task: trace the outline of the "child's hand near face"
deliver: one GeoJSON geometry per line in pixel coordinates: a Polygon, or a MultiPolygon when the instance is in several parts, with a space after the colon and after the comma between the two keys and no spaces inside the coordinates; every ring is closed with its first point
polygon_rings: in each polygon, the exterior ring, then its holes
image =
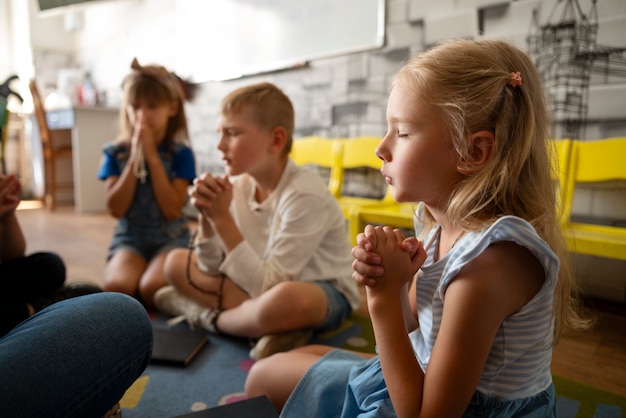
{"type": "Polygon", "coordinates": [[[213,218],[221,216],[229,212],[230,203],[232,199],[232,187],[227,176],[219,177],[215,177],[208,173],[204,173],[199,177],[194,180],[192,189],[190,195],[192,204],[207,218],[213,218]]]}
{"type": "Polygon", "coordinates": [[[0,220],[4,219],[7,216],[15,212],[16,209],[20,202],[18,195],[21,189],[21,186],[18,179],[13,175],[9,175],[5,176],[0,173],[0,220]]]}
{"type": "Polygon", "coordinates": [[[405,285],[409,283],[425,259],[425,252],[419,245],[416,252],[413,256],[403,248],[405,237],[401,230],[392,228],[388,226],[383,227],[382,226],[373,227],[373,232],[370,230],[368,235],[373,238],[372,251],[376,253],[380,256],[383,273],[376,281],[375,286],[367,286],[368,296],[377,296],[388,295],[392,297],[400,296],[406,289],[405,285]],[[420,256],[420,249],[424,256],[420,256]]]}
{"type": "Polygon", "coordinates": [[[126,108],[128,118],[133,126],[133,131],[131,141],[132,152],[136,152],[139,147],[143,146],[142,136],[143,132],[142,133],[143,111],[141,110],[136,110],[130,105],[126,108]]]}
{"type": "Polygon", "coordinates": [[[129,116],[134,125],[132,140],[132,146],[135,153],[140,146],[146,159],[154,157],[158,158],[157,141],[154,136],[154,134],[149,124],[146,123],[143,111],[142,109],[134,110],[129,107],[129,116]]]}

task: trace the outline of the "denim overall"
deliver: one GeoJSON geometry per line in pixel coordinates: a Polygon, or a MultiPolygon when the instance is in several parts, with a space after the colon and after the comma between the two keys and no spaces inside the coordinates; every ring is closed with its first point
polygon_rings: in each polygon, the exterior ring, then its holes
{"type": "MultiPolygon", "coordinates": [[[[187,220],[182,214],[179,218],[169,221],[164,216],[156,200],[153,189],[149,169],[145,182],[137,181],[135,193],[132,203],[124,218],[119,219],[115,229],[113,240],[109,250],[109,259],[118,248],[124,248],[136,252],[148,261],[160,252],[174,248],[183,248],[187,246],[190,239],[190,234],[187,220]]],[[[160,148],[159,152],[165,171],[171,180],[174,176],[172,168],[172,155],[180,151],[182,145],[174,144],[170,153],[160,148]]],[[[118,157],[121,172],[128,161],[128,153],[119,150],[111,151],[118,157]]]]}

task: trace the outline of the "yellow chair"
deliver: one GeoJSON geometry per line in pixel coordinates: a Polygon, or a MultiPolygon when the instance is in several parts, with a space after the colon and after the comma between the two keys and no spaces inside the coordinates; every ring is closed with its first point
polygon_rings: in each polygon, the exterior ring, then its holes
{"type": "Polygon", "coordinates": [[[311,165],[328,169],[329,175],[328,189],[335,197],[339,197],[341,190],[341,175],[339,172],[339,167],[341,163],[342,147],[341,141],[320,137],[315,137],[312,136],[294,139],[290,156],[295,163],[300,166],[311,165]]]}
{"type": "Polygon", "coordinates": [[[558,212],[561,222],[566,222],[569,212],[564,205],[565,196],[569,193],[567,189],[569,187],[568,178],[571,160],[570,161],[573,141],[570,139],[557,139],[548,141],[549,153],[551,156],[551,160],[553,175],[557,197],[558,212]]]}
{"type": "MultiPolygon", "coordinates": [[[[402,228],[412,228],[413,222],[413,205],[396,202],[393,198],[391,187],[387,187],[385,195],[381,198],[358,197],[341,195],[338,200],[345,216],[349,222],[349,234],[352,242],[356,245],[356,235],[362,231],[367,223],[382,224],[402,228]]],[[[343,139],[343,155],[341,167],[342,181],[346,170],[364,167],[380,170],[383,162],[375,155],[375,150],[382,139],[374,137],[359,137],[351,139],[343,139]]]]}
{"type": "Polygon", "coordinates": [[[385,225],[397,228],[414,230],[414,218],[417,207],[417,203],[409,203],[389,202],[385,202],[377,205],[368,205],[356,209],[351,213],[350,226],[350,235],[356,244],[356,235],[364,230],[365,226],[369,224],[380,225],[385,225]]]}
{"type": "MultiPolygon", "coordinates": [[[[376,205],[363,207],[353,213],[350,225],[355,226],[355,230],[351,231],[352,236],[362,231],[367,224],[376,224],[387,225],[398,228],[410,229],[414,229],[414,218],[417,207],[417,203],[396,203],[391,205],[376,205]]],[[[549,142],[551,156],[554,169],[555,181],[557,181],[557,194],[562,197],[566,185],[564,181],[567,177],[572,140],[567,139],[561,140],[553,140],[549,142]]],[[[392,199],[390,194],[391,188],[388,188],[388,196],[392,199]]],[[[559,202],[563,199],[559,197],[559,202]]]]}
{"type": "Polygon", "coordinates": [[[571,220],[571,211],[576,184],[589,184],[606,183],[613,185],[626,181],[626,138],[613,138],[593,141],[573,141],[571,153],[571,163],[568,168],[569,172],[564,191],[563,206],[565,210],[565,221],[563,225],[569,250],[576,253],[622,260],[626,260],[626,227],[600,225],[571,220]]]}
{"type": "Polygon", "coordinates": [[[358,138],[338,139],[343,143],[343,148],[339,174],[342,186],[341,190],[341,194],[338,198],[339,203],[346,219],[350,220],[350,213],[355,209],[362,206],[383,202],[385,198],[377,198],[353,196],[346,196],[343,189],[343,183],[346,171],[361,168],[369,168],[377,171],[381,169],[382,165],[382,161],[376,156],[375,150],[382,139],[374,137],[356,137],[358,138]]]}

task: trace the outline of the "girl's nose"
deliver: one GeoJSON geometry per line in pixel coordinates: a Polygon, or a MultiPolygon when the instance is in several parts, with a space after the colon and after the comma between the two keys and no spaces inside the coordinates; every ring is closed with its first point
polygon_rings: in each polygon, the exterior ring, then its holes
{"type": "Polygon", "coordinates": [[[386,161],[383,151],[380,145],[375,149],[375,155],[380,159],[384,161],[386,161]]]}
{"type": "Polygon", "coordinates": [[[386,134],[381,141],[375,149],[375,153],[378,158],[385,162],[389,162],[391,159],[390,147],[392,139],[386,134]]]}

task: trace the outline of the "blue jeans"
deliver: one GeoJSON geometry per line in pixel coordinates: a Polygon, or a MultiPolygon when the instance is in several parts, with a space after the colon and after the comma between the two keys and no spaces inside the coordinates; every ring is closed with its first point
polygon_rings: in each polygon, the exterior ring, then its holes
{"type": "Polygon", "coordinates": [[[121,399],[128,387],[143,373],[149,362],[152,350],[152,327],[148,316],[141,304],[129,296],[119,293],[96,293],[59,302],[39,312],[17,326],[8,334],[0,339],[0,417],[100,417],[121,399]]]}
{"type": "Polygon", "coordinates": [[[327,315],[325,320],[315,331],[322,332],[338,329],[350,315],[352,311],[350,304],[342,293],[334,286],[327,281],[317,280],[314,283],[321,287],[325,293],[328,303],[327,315]]]}

